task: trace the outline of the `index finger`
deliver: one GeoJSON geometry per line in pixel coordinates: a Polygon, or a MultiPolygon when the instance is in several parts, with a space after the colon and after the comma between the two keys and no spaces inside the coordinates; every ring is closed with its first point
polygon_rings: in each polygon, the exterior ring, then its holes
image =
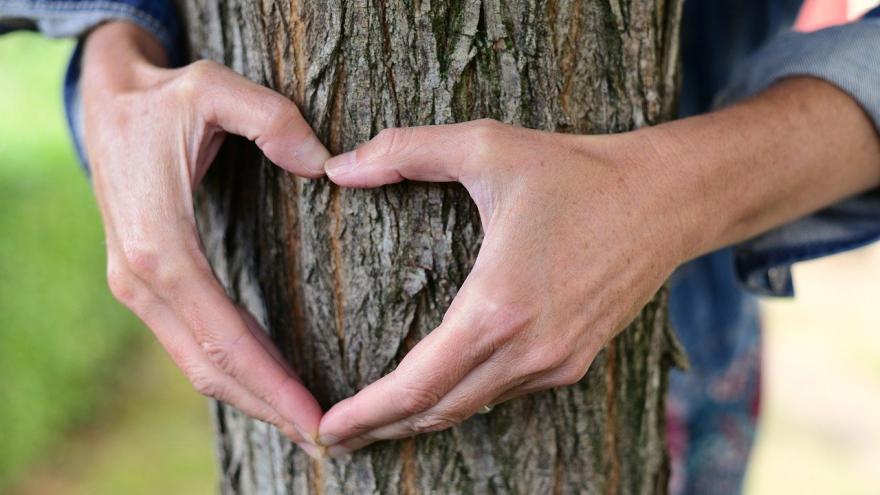
{"type": "Polygon", "coordinates": [[[312,395],[280,358],[273,355],[248,328],[241,314],[228,298],[220,285],[209,271],[195,264],[193,268],[182,270],[179,286],[162,297],[189,328],[210,360],[218,367],[255,395],[270,405],[286,421],[293,423],[314,440],[322,413],[320,406],[312,395]]]}
{"type": "Polygon", "coordinates": [[[353,396],[334,405],[321,419],[318,440],[321,445],[330,446],[357,436],[365,432],[427,410],[434,406],[472,370],[491,356],[494,350],[492,345],[479,339],[477,329],[463,322],[451,321],[442,324],[416,345],[405,357],[394,371],[366,387],[353,396]]]}
{"type": "Polygon", "coordinates": [[[196,62],[185,69],[191,72],[187,84],[187,95],[195,99],[207,122],[234,134],[243,136],[255,142],[272,162],[298,175],[309,177],[320,177],[324,175],[323,163],[330,155],[301,114],[297,106],[284,96],[268,88],[251,81],[230,69],[214,62],[205,60],[196,62]]]}

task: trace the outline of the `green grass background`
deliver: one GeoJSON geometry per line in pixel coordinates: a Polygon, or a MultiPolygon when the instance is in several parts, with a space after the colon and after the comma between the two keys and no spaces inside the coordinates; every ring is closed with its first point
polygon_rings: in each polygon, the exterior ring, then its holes
{"type": "Polygon", "coordinates": [[[54,436],[84,420],[105,397],[101,392],[103,384],[112,379],[119,364],[115,361],[137,332],[135,322],[108,298],[102,278],[104,251],[96,209],[83,174],[78,170],[62,120],[60,86],[64,63],[72,45],[66,42],[47,42],[17,35],[0,42],[0,190],[0,326],[0,396],[4,401],[0,413],[0,428],[4,429],[0,450],[0,482],[7,480],[53,440],[54,436]]]}
{"type": "Polygon", "coordinates": [[[78,165],[65,125],[60,91],[65,65],[73,46],[71,41],[50,41],[29,32],[0,36],[0,494],[9,490],[27,493],[198,493],[211,490],[214,475],[207,410],[203,401],[190,391],[135,317],[112,299],[105,284],[105,250],[100,220],[89,184],[78,165]]]}

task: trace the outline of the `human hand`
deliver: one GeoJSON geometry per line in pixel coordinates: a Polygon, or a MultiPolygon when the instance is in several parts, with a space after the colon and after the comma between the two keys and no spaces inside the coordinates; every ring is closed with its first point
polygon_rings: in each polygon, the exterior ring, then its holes
{"type": "Polygon", "coordinates": [[[634,136],[580,136],[548,133],[512,127],[492,121],[477,121],[461,124],[386,130],[356,150],[330,159],[325,167],[331,181],[346,187],[374,187],[407,179],[436,182],[458,181],[465,186],[478,207],[485,234],[476,262],[441,324],[409,352],[394,371],[332,407],[320,422],[319,441],[336,457],[378,440],[399,438],[454,426],[483,408],[524,394],[579,382],[603,345],[628,324],[690,251],[689,241],[682,235],[683,221],[674,207],[677,199],[654,187],[661,164],[651,162],[650,146],[633,146],[634,136]],[[629,150],[649,150],[648,155],[629,150]]]}
{"type": "Polygon", "coordinates": [[[114,296],[141,317],[199,393],[231,404],[254,418],[271,423],[314,457],[321,451],[313,444],[322,410],[252,316],[229,300],[203,255],[193,212],[193,192],[213,160],[227,132],[251,138],[276,165],[303,177],[321,177],[328,153],[290,100],[213,62],[201,61],[179,69],[165,69],[164,51],[150,35],[132,24],[116,22],[101,26],[89,36],[84,54],[82,84],[86,144],[96,196],[104,223],[108,254],[108,281],[114,296]]]}

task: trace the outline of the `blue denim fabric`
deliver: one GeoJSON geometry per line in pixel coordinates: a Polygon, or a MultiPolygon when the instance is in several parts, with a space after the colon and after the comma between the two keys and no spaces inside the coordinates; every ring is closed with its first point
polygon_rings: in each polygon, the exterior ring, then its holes
{"type": "MultiPolygon", "coordinates": [[[[754,436],[760,401],[760,359],[761,337],[756,301],[752,294],[793,295],[790,265],[795,262],[861,246],[880,238],[880,194],[876,191],[845,201],[733,247],[707,255],[682,266],[671,279],[670,316],[692,365],[688,372],[674,371],[671,377],[667,419],[673,471],[670,489],[671,494],[739,494],[754,436]]],[[[752,95],[788,76],[809,75],[831,82],[852,96],[878,124],[880,109],[880,29],[875,19],[809,34],[786,34],[800,6],[800,0],[686,0],[683,25],[683,90],[679,108],[681,117],[709,111],[714,102],[727,103],[752,95]]],[[[880,16],[877,8],[865,18],[880,16]]]]}
{"type": "MultiPolygon", "coordinates": [[[[167,52],[172,65],[180,65],[185,59],[180,22],[171,0],[0,0],[0,34],[19,29],[38,30],[49,37],[82,37],[92,28],[103,22],[111,20],[125,20],[136,24],[150,32],[158,39],[167,52]]],[[[82,43],[78,43],[70,60],[65,78],[64,91],[65,110],[74,145],[84,169],[88,171],[87,158],[83,150],[82,113],[79,95],[80,64],[82,43]]]]}
{"type": "MultiPolygon", "coordinates": [[[[787,33],[776,38],[743,63],[719,98],[720,102],[737,100],[757,93],[774,82],[790,76],[811,76],[830,82],[854,98],[880,130],[880,18],[867,18],[857,23],[823,30],[813,33],[787,33]]],[[[738,246],[735,252],[735,264],[739,277],[748,288],[758,293],[791,296],[794,292],[789,265],[795,262],[819,257],[859,247],[880,238],[880,191],[874,191],[843,201],[817,213],[770,231],[738,246]]]]}
{"type": "Polygon", "coordinates": [[[0,34],[19,29],[38,30],[46,36],[55,37],[79,37],[98,24],[113,19],[126,20],[137,24],[154,34],[172,57],[180,57],[182,44],[180,24],[177,14],[170,0],[1,0],[0,5],[0,34]]]}

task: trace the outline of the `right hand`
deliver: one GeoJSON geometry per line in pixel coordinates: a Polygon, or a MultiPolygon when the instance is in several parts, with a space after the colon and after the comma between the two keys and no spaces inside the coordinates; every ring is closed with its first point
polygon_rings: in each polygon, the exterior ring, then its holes
{"type": "Polygon", "coordinates": [[[323,163],[330,155],[290,100],[214,62],[200,61],[179,69],[166,69],[164,50],[150,34],[131,23],[113,22],[97,28],[86,41],[81,84],[84,111],[85,141],[95,192],[104,223],[108,256],[108,279],[112,294],[142,319],[197,390],[205,395],[230,404],[251,416],[272,424],[313,456],[320,454],[315,439],[322,409],[247,310],[233,304],[214,276],[202,250],[193,212],[193,192],[213,160],[227,132],[251,138],[272,162],[297,175],[313,178],[323,176],[323,163]]]}

